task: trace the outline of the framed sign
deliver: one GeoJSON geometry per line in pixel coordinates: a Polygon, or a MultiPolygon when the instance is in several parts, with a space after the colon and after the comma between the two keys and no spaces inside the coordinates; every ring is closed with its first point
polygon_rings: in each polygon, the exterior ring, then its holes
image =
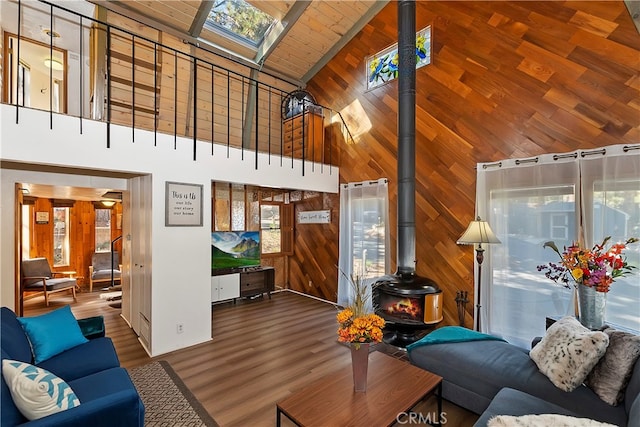
{"type": "Polygon", "coordinates": [[[172,182],[166,182],[165,197],[165,226],[203,226],[203,185],[172,182]]]}
{"type": "Polygon", "coordinates": [[[36,212],[36,223],[39,224],[48,224],[49,220],[49,212],[45,211],[38,211],[40,212],[36,212]]]}
{"type": "Polygon", "coordinates": [[[330,210],[321,210],[317,211],[306,211],[298,213],[298,224],[309,224],[314,223],[327,224],[331,222],[330,210]]]}

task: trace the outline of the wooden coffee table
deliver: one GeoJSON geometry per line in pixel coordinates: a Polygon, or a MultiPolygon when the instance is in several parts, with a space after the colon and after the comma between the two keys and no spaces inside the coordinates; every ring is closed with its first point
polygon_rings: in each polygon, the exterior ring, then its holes
{"type": "Polygon", "coordinates": [[[367,391],[363,393],[353,391],[352,369],[350,365],[311,384],[297,391],[292,395],[277,403],[277,426],[281,426],[281,414],[285,415],[298,426],[310,427],[391,425],[398,421],[400,416],[408,411],[432,392],[437,392],[438,414],[431,414],[433,423],[438,423],[434,416],[439,417],[442,412],[442,402],[441,391],[442,377],[377,351],[369,355],[367,391]]]}

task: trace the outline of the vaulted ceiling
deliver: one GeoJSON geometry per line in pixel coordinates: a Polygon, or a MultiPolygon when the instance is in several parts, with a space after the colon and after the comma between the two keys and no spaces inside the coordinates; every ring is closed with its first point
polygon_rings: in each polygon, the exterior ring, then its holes
{"type": "Polygon", "coordinates": [[[290,81],[305,83],[323,66],[389,2],[387,1],[357,0],[345,1],[310,0],[247,0],[254,6],[271,15],[279,21],[275,30],[266,35],[264,44],[257,49],[233,41],[226,37],[203,26],[214,0],[177,1],[173,0],[95,0],[94,3],[181,38],[186,41],[211,51],[233,57],[253,67],[262,69],[290,81]]]}

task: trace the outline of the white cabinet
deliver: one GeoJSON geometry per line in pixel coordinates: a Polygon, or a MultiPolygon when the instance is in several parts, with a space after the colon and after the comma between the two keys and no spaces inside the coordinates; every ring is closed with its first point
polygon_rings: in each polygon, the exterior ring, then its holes
{"type": "Polygon", "coordinates": [[[238,298],[240,295],[240,276],[239,272],[234,274],[221,275],[211,276],[211,302],[219,301],[238,298]]]}

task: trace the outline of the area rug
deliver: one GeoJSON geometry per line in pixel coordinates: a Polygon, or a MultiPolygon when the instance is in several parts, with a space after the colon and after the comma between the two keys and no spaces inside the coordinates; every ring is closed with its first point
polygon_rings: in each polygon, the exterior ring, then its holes
{"type": "Polygon", "coordinates": [[[145,406],[145,427],[190,427],[207,426],[218,427],[217,423],[207,412],[166,361],[155,361],[148,364],[128,370],[132,380],[138,391],[145,406]]]}

